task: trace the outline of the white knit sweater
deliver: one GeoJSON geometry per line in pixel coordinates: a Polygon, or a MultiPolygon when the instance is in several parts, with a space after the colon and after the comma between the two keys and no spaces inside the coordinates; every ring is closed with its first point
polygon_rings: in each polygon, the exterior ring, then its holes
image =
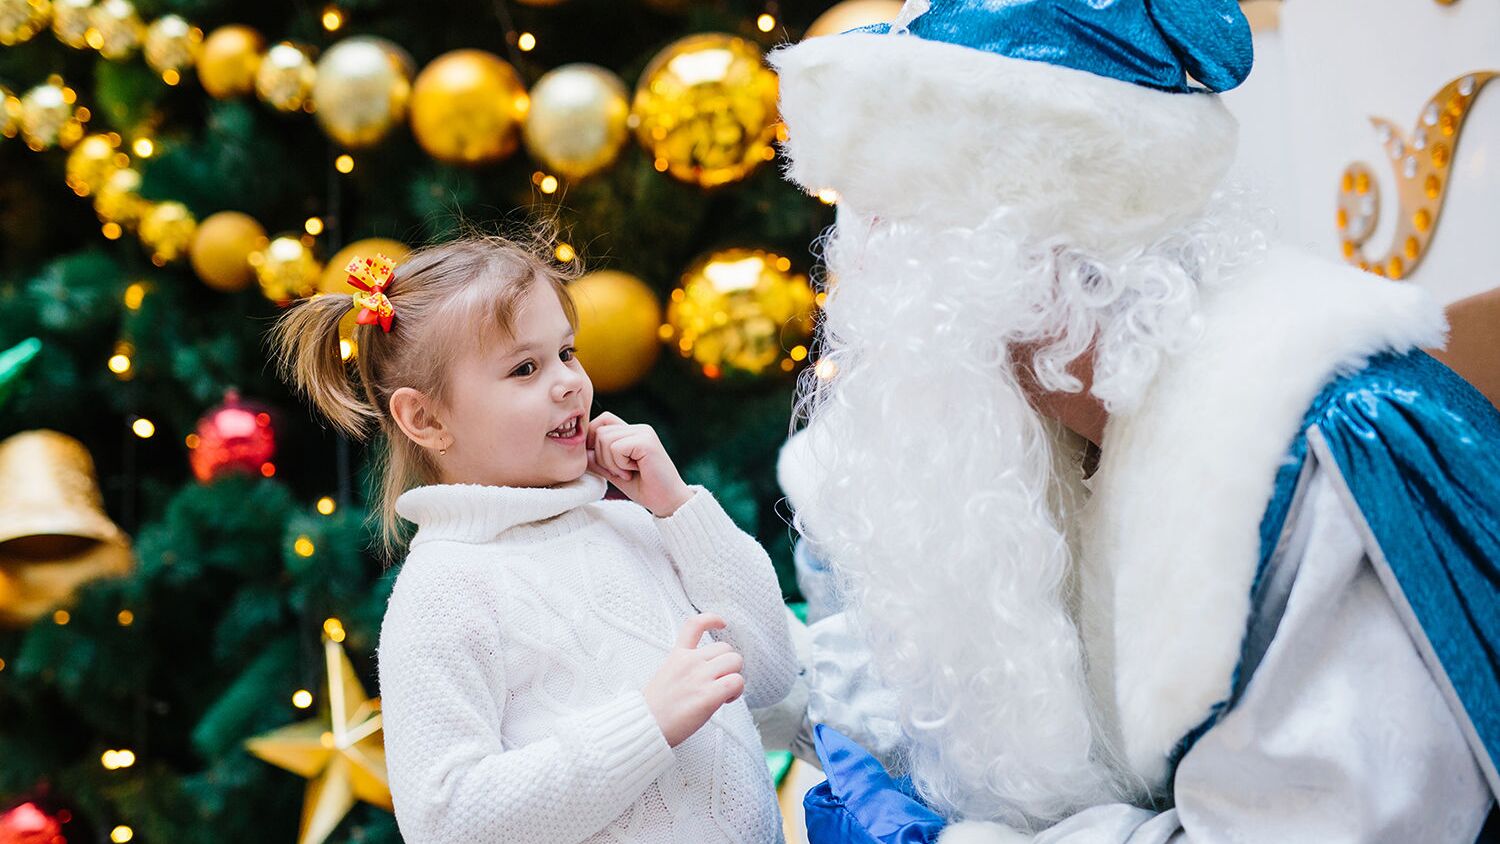
{"type": "Polygon", "coordinates": [[[396,503],[399,515],[419,525],[384,616],[378,655],[388,773],[400,832],[411,844],[473,842],[779,842],[783,836],[775,796],[749,707],[773,705],[786,695],[798,670],[774,572],[760,545],[736,527],[711,495],[701,488],[671,518],[659,519],[631,502],[601,500],[606,484],[592,474],[560,487],[527,489],[471,485],[436,485],[407,491],[396,503]],[[668,746],[640,691],[667,656],[683,620],[697,611],[718,613],[728,625],[712,635],[743,654],[746,692],[675,749],[668,746]]]}

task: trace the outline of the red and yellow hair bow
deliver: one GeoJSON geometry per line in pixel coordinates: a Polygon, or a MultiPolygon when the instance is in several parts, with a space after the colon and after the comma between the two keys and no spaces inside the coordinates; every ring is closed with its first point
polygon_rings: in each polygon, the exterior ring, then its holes
{"type": "Polygon", "coordinates": [[[347,266],[348,282],[360,291],[352,294],[354,306],[361,309],[356,318],[357,323],[363,325],[379,324],[384,332],[389,332],[396,312],[385,292],[394,275],[395,261],[379,253],[369,258],[355,257],[347,266]]]}

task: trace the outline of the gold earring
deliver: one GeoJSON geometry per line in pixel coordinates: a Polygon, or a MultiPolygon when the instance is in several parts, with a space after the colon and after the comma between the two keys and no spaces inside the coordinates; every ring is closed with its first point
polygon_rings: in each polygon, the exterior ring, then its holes
{"type": "Polygon", "coordinates": [[[442,448],[444,449],[440,449],[440,455],[446,455],[446,448],[442,448]]]}

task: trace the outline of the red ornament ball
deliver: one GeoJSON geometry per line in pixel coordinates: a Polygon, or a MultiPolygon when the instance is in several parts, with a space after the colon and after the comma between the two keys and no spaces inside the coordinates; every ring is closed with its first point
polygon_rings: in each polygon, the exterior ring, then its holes
{"type": "Polygon", "coordinates": [[[4,844],[67,844],[67,839],[63,833],[63,825],[71,820],[70,813],[65,810],[50,813],[33,801],[27,801],[0,814],[0,841],[4,844]]]}
{"type": "Polygon", "coordinates": [[[276,469],[272,460],[276,450],[274,429],[269,411],[260,405],[242,402],[236,391],[228,391],[223,403],[200,418],[195,434],[188,436],[189,461],[198,482],[208,483],[232,471],[242,471],[266,477],[274,475],[276,469]]]}

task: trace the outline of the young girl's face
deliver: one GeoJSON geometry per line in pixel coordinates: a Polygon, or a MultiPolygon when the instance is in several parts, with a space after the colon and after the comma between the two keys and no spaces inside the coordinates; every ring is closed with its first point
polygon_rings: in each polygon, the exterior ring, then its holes
{"type": "Polygon", "coordinates": [[[513,336],[472,349],[455,361],[445,422],[452,439],[446,454],[437,458],[445,482],[527,487],[548,486],[575,480],[587,471],[586,434],[593,394],[592,384],[573,352],[574,332],[551,285],[537,283],[526,295],[515,312],[513,336]]]}

